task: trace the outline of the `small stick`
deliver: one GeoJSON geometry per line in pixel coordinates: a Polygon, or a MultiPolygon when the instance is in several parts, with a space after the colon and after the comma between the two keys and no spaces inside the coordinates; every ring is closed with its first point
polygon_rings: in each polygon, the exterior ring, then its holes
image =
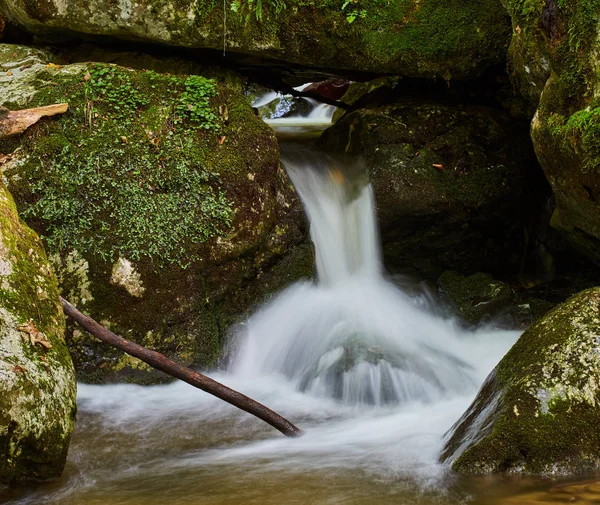
{"type": "Polygon", "coordinates": [[[102,341],[111,345],[163,372],[177,378],[261,419],[275,428],[288,437],[299,437],[303,432],[289,421],[267,407],[244,395],[208,377],[193,371],[172,361],[162,354],[146,348],[125,339],[113,333],[89,317],[80,312],[72,305],[61,297],[60,300],[65,313],[91,334],[102,341]]]}

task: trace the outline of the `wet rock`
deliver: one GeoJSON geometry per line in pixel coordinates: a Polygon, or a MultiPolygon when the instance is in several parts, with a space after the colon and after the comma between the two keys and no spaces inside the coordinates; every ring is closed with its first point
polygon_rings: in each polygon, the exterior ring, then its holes
{"type": "Polygon", "coordinates": [[[553,475],[572,475],[600,468],[600,434],[597,429],[600,419],[599,397],[600,357],[598,351],[600,328],[600,288],[592,288],[576,295],[555,308],[526,331],[488,377],[473,403],[450,431],[440,459],[451,462],[453,470],[465,474],[482,474],[500,472],[553,475]]]}
{"type": "MultiPolygon", "coordinates": [[[[479,74],[486,68],[504,60],[510,35],[509,18],[495,0],[478,0],[474,2],[442,2],[431,0],[376,5],[372,3],[362,8],[351,3],[345,7],[316,1],[289,0],[285,2],[241,3],[237,13],[226,10],[226,50],[249,56],[256,62],[256,57],[281,60],[290,64],[327,70],[392,73],[415,76],[465,79],[479,74]]],[[[81,4],[76,0],[46,0],[39,2],[24,0],[0,0],[0,12],[41,38],[100,36],[187,48],[203,48],[223,51],[223,35],[224,17],[223,5],[209,2],[140,0],[134,1],[91,0],[85,4],[86,15],[81,15],[81,4]]]]}
{"type": "Polygon", "coordinates": [[[348,80],[339,78],[332,78],[327,80],[313,83],[304,89],[305,92],[313,92],[317,93],[323,97],[332,100],[340,100],[344,95],[348,89],[350,83],[348,80]]]}
{"type": "MultiPolygon", "coordinates": [[[[18,139],[1,146],[8,156],[3,171],[26,221],[42,235],[53,261],[64,296],[115,332],[169,356],[184,365],[212,366],[221,352],[223,336],[229,322],[267,293],[248,287],[266,271],[277,266],[290,250],[306,240],[301,208],[279,163],[277,142],[271,129],[256,116],[242,92],[242,78],[212,72],[205,76],[156,72],[98,63],[62,65],[40,58],[27,67],[6,77],[0,90],[0,103],[14,108],[68,101],[70,111],[59,119],[42,121],[18,139]]],[[[69,327],[69,342],[81,380],[96,382],[115,380],[153,382],[167,377],[69,327]]],[[[25,49],[12,46],[5,50],[11,55],[25,49]]]]}
{"type": "Polygon", "coordinates": [[[0,315],[0,494],[10,486],[59,478],[63,470],[76,413],[76,385],[73,364],[64,339],[65,326],[55,278],[40,241],[36,234],[19,220],[13,201],[4,184],[0,183],[0,315]]]}
{"type": "Polygon", "coordinates": [[[297,98],[290,96],[280,96],[268,103],[257,108],[259,116],[264,119],[270,120],[275,119],[296,116],[307,117],[315,106],[310,101],[304,98],[297,98]]]}
{"type": "Polygon", "coordinates": [[[454,271],[448,271],[443,273],[438,280],[438,293],[441,299],[448,304],[464,319],[473,324],[479,323],[486,319],[497,317],[510,311],[516,304],[516,293],[507,285],[494,279],[489,274],[477,273],[466,277],[454,271]]]}
{"type": "Polygon", "coordinates": [[[532,123],[531,134],[539,161],[554,193],[556,206],[551,222],[552,226],[568,238],[572,246],[596,263],[600,263],[600,181],[597,168],[600,163],[600,148],[597,141],[600,118],[600,110],[597,106],[598,88],[598,41],[597,6],[589,2],[557,2],[553,0],[531,4],[521,0],[510,0],[507,5],[513,24],[513,35],[510,52],[511,72],[520,91],[538,107],[532,123]]]}
{"type": "Polygon", "coordinates": [[[496,272],[505,268],[517,270],[518,258],[517,245],[523,234],[517,230],[521,213],[519,209],[527,171],[535,168],[527,164],[532,155],[527,144],[527,126],[512,122],[496,110],[474,106],[450,106],[427,101],[407,100],[398,103],[367,109],[361,109],[346,115],[323,134],[319,142],[328,149],[364,158],[374,189],[386,263],[389,269],[436,279],[444,270],[453,269],[466,273],[481,271],[496,272]]]}

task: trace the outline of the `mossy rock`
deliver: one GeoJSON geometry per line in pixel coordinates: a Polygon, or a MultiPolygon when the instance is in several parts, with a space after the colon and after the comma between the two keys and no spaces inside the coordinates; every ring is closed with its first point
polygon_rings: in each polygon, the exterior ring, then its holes
{"type": "Polygon", "coordinates": [[[488,377],[473,403],[450,431],[440,459],[452,462],[452,469],[463,474],[482,474],[502,472],[548,475],[573,475],[600,468],[600,434],[598,427],[600,420],[600,355],[598,351],[598,336],[600,332],[600,288],[592,288],[576,295],[555,308],[526,331],[488,377]]]}
{"type": "Polygon", "coordinates": [[[229,11],[234,2],[228,1],[226,6],[216,1],[176,0],[147,0],[116,2],[109,0],[93,0],[86,3],[84,16],[81,12],[81,5],[75,0],[33,2],[29,0],[0,0],[0,12],[42,38],[100,36],[187,48],[204,48],[222,51],[224,44],[228,50],[256,57],[281,60],[290,64],[327,70],[393,73],[411,76],[465,79],[479,74],[491,65],[504,61],[510,37],[510,20],[497,0],[399,1],[362,0],[343,7],[342,0],[276,0],[262,2],[260,12],[246,0],[239,2],[237,12],[229,11]],[[224,14],[227,18],[224,38],[224,14]]]}
{"type": "MultiPolygon", "coordinates": [[[[68,101],[68,113],[36,124],[14,143],[3,171],[22,213],[29,224],[42,235],[55,266],[64,296],[115,332],[161,352],[185,365],[212,366],[220,355],[225,313],[243,313],[249,304],[235,304],[236,293],[283,259],[288,249],[305,241],[301,209],[279,164],[278,147],[273,131],[256,116],[242,92],[242,79],[219,80],[198,75],[175,75],[95,63],[61,66],[51,62],[35,67],[35,93],[27,96],[27,107],[68,101]]],[[[70,343],[81,381],[128,380],[145,383],[166,378],[142,364],[69,328],[70,343]]],[[[16,72],[0,91],[0,103],[16,109],[25,105],[23,101],[5,98],[19,96],[22,74],[16,72]]]]}
{"type": "Polygon", "coordinates": [[[537,155],[555,196],[556,206],[551,225],[563,233],[574,247],[596,263],[600,263],[600,181],[599,175],[600,157],[600,145],[598,141],[600,129],[600,103],[598,99],[598,17],[600,13],[600,0],[587,0],[534,2],[526,0],[510,0],[507,6],[513,20],[513,41],[511,45],[511,71],[520,90],[539,105],[530,130],[537,155]]]}
{"type": "Polygon", "coordinates": [[[10,486],[58,478],[62,474],[76,414],[76,385],[73,364],[64,339],[65,326],[63,313],[59,302],[57,283],[40,241],[36,234],[20,221],[13,201],[4,184],[0,183],[0,329],[0,493],[10,486]]]}
{"type": "Polygon", "coordinates": [[[507,285],[494,279],[489,274],[479,273],[468,276],[464,276],[454,271],[447,271],[442,274],[438,280],[438,292],[441,299],[447,303],[464,319],[472,324],[476,324],[487,318],[488,319],[498,316],[503,312],[508,312],[516,303],[516,293],[507,285]]]}
{"type": "Polygon", "coordinates": [[[522,192],[527,171],[526,160],[532,157],[526,139],[527,126],[510,120],[495,109],[473,106],[447,105],[434,102],[408,99],[403,102],[355,111],[346,115],[323,133],[318,142],[328,149],[364,159],[373,185],[386,263],[390,268],[436,279],[444,270],[453,269],[466,273],[481,271],[495,272],[503,268],[514,270],[521,233],[518,228],[522,192]]]}

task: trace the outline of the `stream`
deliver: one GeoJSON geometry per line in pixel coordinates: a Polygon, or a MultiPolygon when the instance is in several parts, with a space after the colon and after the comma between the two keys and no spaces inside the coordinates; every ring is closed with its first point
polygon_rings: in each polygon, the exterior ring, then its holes
{"type": "MultiPolygon", "coordinates": [[[[316,253],[317,281],[293,284],[241,324],[231,342],[233,357],[228,369],[210,376],[266,404],[304,430],[305,436],[289,440],[262,422],[184,383],[147,387],[128,385],[78,385],[79,414],[65,472],[61,480],[28,491],[14,491],[5,503],[18,504],[219,505],[245,503],[266,505],[311,504],[403,504],[478,505],[567,502],[598,503],[600,487],[592,482],[556,489],[556,482],[515,477],[461,478],[437,461],[445,433],[469,406],[483,380],[516,340],[520,333],[488,325],[469,331],[437,307],[432,297],[418,288],[402,290],[384,276],[372,190],[359,163],[347,163],[298,145],[282,146],[282,161],[304,204],[316,253]]],[[[322,107],[317,117],[276,119],[270,123],[287,137],[294,131],[308,132],[312,120],[318,130],[330,121],[332,110],[322,107]]]]}

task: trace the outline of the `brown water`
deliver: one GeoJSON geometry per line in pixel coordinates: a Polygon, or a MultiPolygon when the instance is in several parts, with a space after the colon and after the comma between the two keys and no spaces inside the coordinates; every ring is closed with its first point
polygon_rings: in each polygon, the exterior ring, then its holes
{"type": "MultiPolygon", "coordinates": [[[[594,481],[558,487],[558,481],[517,478],[457,478],[427,455],[440,433],[435,419],[417,419],[422,415],[435,415],[438,407],[414,406],[416,413],[411,422],[408,408],[400,413],[395,409],[380,409],[376,412],[344,408],[328,402],[309,400],[291,392],[286,399],[276,398],[286,390],[276,388],[262,394],[262,401],[270,399],[308,432],[301,440],[286,439],[266,425],[185,385],[147,388],[124,386],[80,387],[80,412],[65,474],[60,481],[33,489],[14,492],[4,503],[16,504],[105,505],[162,505],[166,504],[219,505],[239,503],[269,505],[316,504],[368,505],[373,504],[456,505],[460,504],[497,505],[576,503],[581,504],[600,503],[600,484],[594,481]],[[397,423],[396,443],[387,442],[388,432],[397,423]],[[411,434],[402,433],[412,424],[411,434]]],[[[459,401],[440,406],[452,412],[462,408],[459,401]]]]}

